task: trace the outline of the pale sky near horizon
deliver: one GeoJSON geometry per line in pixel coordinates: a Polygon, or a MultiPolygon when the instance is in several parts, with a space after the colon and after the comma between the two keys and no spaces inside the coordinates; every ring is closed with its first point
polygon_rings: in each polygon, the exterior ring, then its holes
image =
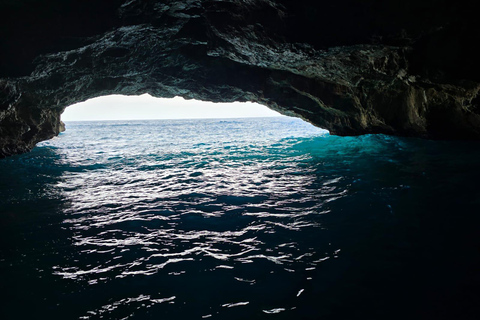
{"type": "Polygon", "coordinates": [[[64,112],[61,117],[63,121],[128,120],[171,119],[219,118],[265,117],[283,116],[281,114],[259,104],[249,102],[245,103],[238,102],[230,103],[217,103],[194,100],[186,100],[180,97],[170,98],[155,98],[147,94],[137,96],[131,96],[113,95],[90,99],[86,101],[69,106],[64,112]]]}

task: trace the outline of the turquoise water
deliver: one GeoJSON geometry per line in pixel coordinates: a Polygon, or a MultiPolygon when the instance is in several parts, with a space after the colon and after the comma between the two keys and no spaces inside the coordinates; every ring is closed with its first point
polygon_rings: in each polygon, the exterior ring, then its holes
{"type": "Polygon", "coordinates": [[[39,144],[31,153],[0,160],[0,319],[406,319],[475,319],[478,314],[479,282],[480,146],[478,142],[431,141],[375,135],[355,137],[336,137],[297,119],[279,117],[250,119],[68,122],[66,131],[56,138],[39,144]]]}

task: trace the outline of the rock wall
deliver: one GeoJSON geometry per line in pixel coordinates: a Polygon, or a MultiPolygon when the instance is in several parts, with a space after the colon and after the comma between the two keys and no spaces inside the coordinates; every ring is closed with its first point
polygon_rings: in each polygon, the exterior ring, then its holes
{"type": "Polygon", "coordinates": [[[0,157],[29,151],[38,142],[56,136],[63,128],[59,116],[68,105],[94,97],[115,93],[128,95],[148,93],[158,97],[183,97],[217,102],[244,101],[258,102],[282,113],[300,117],[337,135],[354,135],[376,133],[444,139],[480,139],[480,71],[475,43],[480,39],[474,4],[444,1],[364,1],[342,0],[335,1],[273,0],[194,0],[178,1],[124,0],[102,1],[18,0],[0,2],[0,157]]]}

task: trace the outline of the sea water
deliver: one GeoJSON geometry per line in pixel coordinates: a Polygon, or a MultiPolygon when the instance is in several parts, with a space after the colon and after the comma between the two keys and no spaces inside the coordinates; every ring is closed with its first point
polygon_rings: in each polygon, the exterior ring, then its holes
{"type": "Polygon", "coordinates": [[[377,135],[339,138],[298,119],[280,118],[85,122],[68,122],[66,132],[51,140],[41,143],[30,153],[0,160],[0,319],[456,319],[474,319],[478,312],[479,284],[480,144],[476,142],[433,141],[377,135]]]}

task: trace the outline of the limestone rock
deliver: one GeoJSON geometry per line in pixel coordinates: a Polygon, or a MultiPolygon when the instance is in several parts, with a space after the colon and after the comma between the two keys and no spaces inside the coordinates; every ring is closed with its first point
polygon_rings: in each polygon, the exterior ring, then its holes
{"type": "Polygon", "coordinates": [[[479,40],[477,20],[471,2],[425,1],[391,1],[387,2],[342,0],[337,1],[241,0],[194,0],[180,1],[124,0],[104,1],[82,0],[69,1],[49,0],[38,2],[19,0],[0,3],[0,49],[0,157],[29,151],[38,142],[56,136],[64,128],[59,116],[68,105],[94,97],[115,93],[129,95],[148,93],[158,97],[181,97],[219,102],[248,101],[258,102],[285,114],[300,117],[335,134],[346,135],[377,133],[445,139],[480,139],[479,66],[473,44],[479,40]]]}

